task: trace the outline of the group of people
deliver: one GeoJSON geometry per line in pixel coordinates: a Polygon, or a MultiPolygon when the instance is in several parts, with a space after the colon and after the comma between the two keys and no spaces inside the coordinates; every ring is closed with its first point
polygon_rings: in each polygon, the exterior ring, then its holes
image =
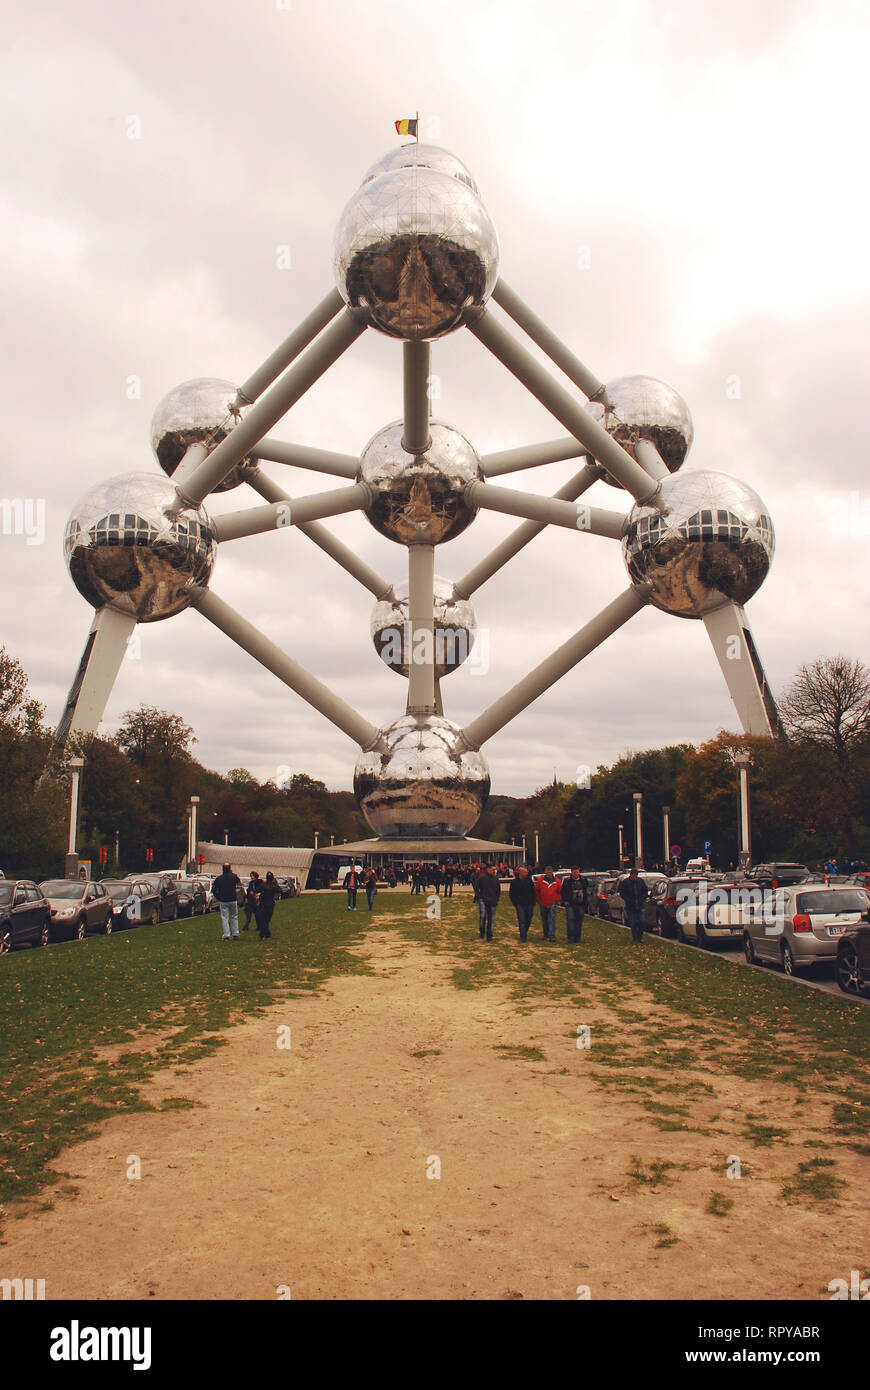
{"type": "MultiPolygon", "coordinates": [[[[540,912],[544,940],[550,942],[556,939],[557,908],[561,906],[566,911],[566,937],[569,942],[578,943],[582,940],[582,926],[588,903],[589,884],[577,865],[573,867],[569,877],[562,879],[555,876],[552,866],[548,866],[540,877],[534,880],[525,866],[520,866],[510,884],[508,893],[516,914],[520,940],[526,942],[536,906],[540,912]]],[[[497,866],[491,865],[480,875],[474,885],[474,900],[478,903],[481,939],[492,940],[495,911],[501,895],[497,866]]]]}
{"type": "MultiPolygon", "coordinates": [[[[260,940],[271,938],[270,924],[276,899],[280,890],[273,873],[269,870],[263,880],[255,869],[245,890],[245,907],[246,917],[241,929],[249,931],[252,915],[256,923],[260,940]]],[[[222,925],[222,940],[239,939],[238,901],[238,890],[241,886],[241,879],[232,871],[230,863],[223,863],[222,871],[213,882],[212,892],[218,904],[222,925]]]]}
{"type": "Polygon", "coordinates": [[[373,867],[360,872],[352,865],[344,879],[344,886],[347,892],[347,911],[356,910],[357,891],[361,888],[365,890],[368,906],[368,911],[372,910],[377,888],[377,873],[373,867]]]}

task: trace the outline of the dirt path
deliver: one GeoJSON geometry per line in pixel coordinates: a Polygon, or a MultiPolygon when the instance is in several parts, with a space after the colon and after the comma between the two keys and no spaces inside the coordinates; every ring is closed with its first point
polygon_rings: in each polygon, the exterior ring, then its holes
{"type": "Polygon", "coordinates": [[[763,1108],[775,1124],[779,1111],[769,1088],[724,1075],[708,1105],[720,1124],[715,1135],[660,1131],[638,1105],[583,1076],[594,1053],[576,1047],[577,1019],[565,1005],[544,1003],[521,1015],[502,989],[458,990],[449,981],[449,962],[384,931],[370,933],[363,949],[377,974],[335,978],[321,994],[286,1001],[227,1033],[227,1045],[186,1072],[158,1072],[147,1091],[155,1103],[172,1096],[195,1099],[197,1108],[120,1116],[107,1122],[97,1138],[64,1151],[55,1166],[73,1175],[80,1195],[57,1197],[54,1209],[8,1222],[1,1263],[9,1273],[45,1279],[47,1298],[275,1298],[281,1285],[297,1299],[577,1298],[580,1285],[598,1298],[824,1298],[828,1282],[860,1265],[870,1206],[857,1155],[835,1151],[850,1195],[832,1210],[780,1204],[780,1182],[808,1152],[799,1141],[759,1151],[728,1136],[728,1117],[763,1108]],[[662,1157],[679,1166],[658,1185],[629,1177],[635,1156],[647,1167],[662,1157]],[[752,1178],[727,1181],[724,1158],[735,1151],[752,1165],[752,1178]],[[538,1047],[547,1060],[508,1059],[498,1046],[538,1047]],[[735,1203],[725,1218],[706,1211],[714,1191],[735,1203]],[[141,1179],[127,1178],[132,1155],[141,1160],[141,1179]]]}

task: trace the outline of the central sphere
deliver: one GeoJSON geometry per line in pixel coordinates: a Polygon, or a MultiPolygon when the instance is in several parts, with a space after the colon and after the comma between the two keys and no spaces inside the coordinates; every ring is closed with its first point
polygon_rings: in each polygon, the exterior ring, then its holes
{"type": "Polygon", "coordinates": [[[402,447],[403,421],[394,422],[374,435],[362,452],[358,479],[370,487],[372,500],[366,512],[368,520],[381,535],[398,543],[435,545],[457,537],[477,515],[477,509],[469,506],[465,499],[465,490],[468,484],[483,477],[480,459],[469,441],[457,430],[434,420],[430,422],[431,443],[424,454],[411,453],[402,447]]]}
{"type": "MultiPolygon", "coordinates": [[[[229,381],[211,378],[198,378],[183,383],[168,393],[157,406],[151,422],[151,444],[158,461],[165,472],[171,476],[191,445],[202,444],[211,452],[235,427],[251,406],[236,407],[237,388],[229,381]]],[[[252,461],[248,458],[234,468],[213,490],[217,492],[227,491],[239,485],[252,461]]]]}
{"type": "Polygon", "coordinates": [[[340,217],[334,240],[334,267],[337,286],[347,305],[363,311],[368,324],[391,337],[419,341],[436,339],[454,330],[485,308],[498,275],[498,241],[493,223],[475,190],[452,173],[416,164],[411,167],[398,167],[366,182],[353,196],[340,217]]]}
{"type": "MultiPolygon", "coordinates": [[[[650,441],[656,449],[669,472],[674,473],[682,466],[693,439],[693,425],[690,412],[684,399],[668,384],[650,376],[635,375],[617,378],[607,383],[584,407],[587,413],[636,460],[635,447],[640,440],[650,441]]],[[[613,486],[621,486],[599,464],[602,480],[613,486]]]]}
{"type": "Polygon", "coordinates": [[[354,790],[358,804],[373,831],[382,838],[426,839],[464,836],[481,816],[490,788],[489,769],[481,753],[468,745],[459,727],[440,716],[408,714],[382,730],[374,747],[361,753],[354,772],[354,790]]]}
{"type": "Polygon", "coordinates": [[[650,602],[665,612],[688,618],[699,618],[730,601],[742,605],[754,595],[769,572],[774,550],[774,531],[769,515],[759,495],[734,477],[716,472],[691,471],[662,479],[658,496],[662,510],[650,504],[635,504],[627,518],[622,540],[623,556],[633,583],[651,585],[650,602]]]}
{"type": "MultiPolygon", "coordinates": [[[[435,675],[438,680],[457,669],[467,658],[475,641],[476,622],[471,602],[458,596],[453,583],[436,575],[434,582],[434,639],[435,675]]],[[[374,609],[371,622],[372,637],[379,656],[391,670],[408,678],[410,659],[409,584],[405,582],[393,587],[387,597],[378,601],[374,609]]]]}
{"type": "Polygon", "coordinates": [[[97,485],[78,502],[65,526],[64,553],[70,575],[82,596],[97,609],[109,606],[142,622],[156,621],[177,614],[189,606],[209,582],[217,550],[211,523],[204,510],[181,506],[172,482],[158,474],[124,474],[97,485]]]}

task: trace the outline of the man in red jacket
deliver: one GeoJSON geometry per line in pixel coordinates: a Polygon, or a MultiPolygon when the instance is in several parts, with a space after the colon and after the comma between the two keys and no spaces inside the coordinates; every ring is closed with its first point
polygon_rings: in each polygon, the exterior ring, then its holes
{"type": "Polygon", "coordinates": [[[552,866],[547,866],[543,875],[536,880],[536,898],[540,908],[544,939],[548,941],[555,941],[556,935],[556,906],[561,898],[561,881],[555,877],[552,866]]]}

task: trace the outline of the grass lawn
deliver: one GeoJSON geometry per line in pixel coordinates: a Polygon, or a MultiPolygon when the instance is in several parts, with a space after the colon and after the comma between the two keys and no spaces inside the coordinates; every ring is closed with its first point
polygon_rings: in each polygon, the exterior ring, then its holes
{"type": "MultiPolygon", "coordinates": [[[[0,1203],[32,1195],[59,1176],[45,1167],[64,1145],[83,1138],[110,1114],[149,1107],[141,1083],[158,1067],[187,1065],[222,1043],[225,1026],[297,992],[314,989],[332,975],[365,972],[366,964],[348,950],[371,926],[450,954],[453,985],[461,990],[501,984],[515,1001],[516,1039],[493,1050],[493,1066],[543,1057],[523,1034],[523,1014],[546,999],[571,1006],[572,1016],[607,1017],[609,1028],[596,1028],[589,1061],[595,1081],[638,1100],[659,1129],[707,1129],[711,1082],[722,1070],[789,1090],[799,1120],[801,1100],[823,1097],[831,1108],[831,1133],[804,1141],[819,1154],[808,1154],[781,1200],[794,1201],[814,1191],[836,1198],[835,1148],[844,1145],[868,1155],[867,1106],[870,1010],[850,1001],[803,988],[771,973],[734,967],[723,958],[648,937],[641,948],[631,948],[624,928],[587,918],[580,947],[560,941],[546,947],[539,935],[519,944],[511,910],[504,897],[497,913],[495,942],[479,942],[476,912],[467,893],[442,902],[441,920],[426,919],[426,898],[382,892],[373,913],[347,914],[340,894],[314,894],[276,904],[272,941],[260,942],[254,929],[224,944],[216,915],[14,954],[0,961],[0,1012],[5,1060],[0,1086],[0,1203]]],[[[746,1114],[744,1135],[759,1146],[788,1136],[761,1113],[746,1114]]]]}

